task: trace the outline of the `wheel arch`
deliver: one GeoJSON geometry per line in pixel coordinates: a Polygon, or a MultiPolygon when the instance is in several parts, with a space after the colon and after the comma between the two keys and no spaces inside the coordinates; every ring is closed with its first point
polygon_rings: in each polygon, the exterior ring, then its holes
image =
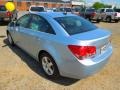
{"type": "Polygon", "coordinates": [[[38,54],[38,60],[40,63],[40,55],[43,55],[41,54],[46,53],[52,57],[54,61],[57,66],[57,68],[60,75],[60,69],[58,64],[53,54],[45,50],[40,50],[38,54]]]}

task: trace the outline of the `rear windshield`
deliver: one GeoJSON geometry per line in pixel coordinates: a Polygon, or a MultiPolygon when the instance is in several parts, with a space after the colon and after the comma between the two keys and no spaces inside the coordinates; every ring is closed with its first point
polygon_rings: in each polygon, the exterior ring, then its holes
{"type": "Polygon", "coordinates": [[[60,12],[61,11],[71,12],[71,8],[60,8],[60,12]]]}
{"type": "Polygon", "coordinates": [[[71,8],[65,8],[63,9],[67,12],[71,12],[71,8]]]}
{"type": "Polygon", "coordinates": [[[5,6],[0,6],[0,11],[6,11],[6,10],[5,6]]]}
{"type": "Polygon", "coordinates": [[[86,9],[86,12],[95,12],[95,9],[86,9]]]}
{"type": "Polygon", "coordinates": [[[65,31],[70,35],[72,35],[81,33],[89,31],[94,30],[97,28],[95,25],[88,21],[78,16],[69,16],[65,17],[58,17],[54,19],[65,29],[65,31]]]}
{"type": "Polygon", "coordinates": [[[78,8],[73,8],[72,10],[76,12],[78,12],[82,9],[78,8]]]}
{"type": "Polygon", "coordinates": [[[120,9],[115,9],[116,12],[120,12],[120,9]]]}
{"type": "Polygon", "coordinates": [[[112,9],[106,9],[106,12],[114,12],[114,10],[112,9]]]}
{"type": "Polygon", "coordinates": [[[44,8],[42,7],[31,7],[31,11],[43,12],[44,10],[44,8]]]}

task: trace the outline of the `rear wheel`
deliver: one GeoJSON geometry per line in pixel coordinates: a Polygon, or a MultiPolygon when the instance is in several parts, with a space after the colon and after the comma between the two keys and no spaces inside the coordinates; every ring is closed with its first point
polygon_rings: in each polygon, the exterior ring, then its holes
{"type": "Polygon", "coordinates": [[[10,34],[10,33],[7,34],[8,40],[10,45],[14,46],[14,42],[11,35],[10,34]]]}
{"type": "Polygon", "coordinates": [[[111,17],[107,17],[106,20],[106,21],[110,23],[111,21],[111,17]]]}
{"type": "Polygon", "coordinates": [[[118,21],[120,20],[115,20],[116,23],[120,22],[118,21]]]}
{"type": "Polygon", "coordinates": [[[100,23],[100,20],[98,18],[97,23],[100,23]]]}
{"type": "Polygon", "coordinates": [[[46,75],[50,78],[54,78],[54,79],[59,77],[59,72],[56,64],[52,57],[47,53],[42,53],[39,58],[40,60],[41,65],[43,70],[45,74],[46,75]]]}

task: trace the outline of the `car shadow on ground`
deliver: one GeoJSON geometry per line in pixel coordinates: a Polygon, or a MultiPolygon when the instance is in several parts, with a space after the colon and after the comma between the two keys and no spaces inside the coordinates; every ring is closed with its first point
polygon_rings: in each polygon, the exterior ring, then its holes
{"type": "Polygon", "coordinates": [[[10,23],[9,22],[5,21],[0,21],[0,26],[6,26],[10,23]]]}
{"type": "Polygon", "coordinates": [[[16,46],[13,47],[9,45],[9,43],[7,39],[3,39],[5,40],[3,41],[5,45],[1,47],[3,47],[3,48],[7,46],[18,56],[20,57],[22,61],[26,63],[30,68],[32,70],[36,73],[42,77],[55,83],[57,83],[61,85],[68,86],[73,84],[77,82],[78,81],[80,81],[78,79],[74,79],[65,77],[61,77],[57,79],[50,79],[47,77],[46,76],[40,67],[41,67],[39,63],[40,62],[38,62],[35,60],[25,52],[23,50],[16,46]]]}
{"type": "Polygon", "coordinates": [[[3,35],[0,35],[0,38],[5,38],[7,36],[3,35]]]}

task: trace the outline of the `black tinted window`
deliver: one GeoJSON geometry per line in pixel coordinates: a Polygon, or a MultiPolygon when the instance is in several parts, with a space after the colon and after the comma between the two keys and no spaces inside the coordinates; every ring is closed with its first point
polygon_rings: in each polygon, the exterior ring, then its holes
{"type": "Polygon", "coordinates": [[[35,31],[39,31],[48,33],[55,34],[52,28],[48,22],[44,19],[37,15],[32,15],[32,20],[30,24],[29,23],[29,28],[35,31]]]}
{"type": "Polygon", "coordinates": [[[96,29],[97,27],[88,21],[78,16],[71,16],[67,17],[59,17],[54,19],[65,29],[67,33],[71,35],[78,34],[84,32],[90,31],[96,29]]]}
{"type": "Polygon", "coordinates": [[[0,6],[0,11],[6,11],[6,10],[5,6],[0,6]]]}
{"type": "Polygon", "coordinates": [[[21,26],[22,27],[27,28],[30,21],[30,15],[28,14],[23,16],[17,21],[17,25],[21,26]]]}
{"type": "Polygon", "coordinates": [[[101,9],[100,12],[104,12],[104,9],[101,9]]]}
{"type": "Polygon", "coordinates": [[[71,12],[71,8],[62,8],[58,9],[62,12],[64,11],[69,12],[71,12]]]}
{"type": "Polygon", "coordinates": [[[95,9],[86,9],[86,12],[95,12],[95,9]]]}
{"type": "Polygon", "coordinates": [[[114,12],[113,9],[106,9],[106,12],[114,12]]]}
{"type": "Polygon", "coordinates": [[[44,8],[42,7],[31,7],[31,11],[43,12],[44,10],[44,8]]]}
{"type": "Polygon", "coordinates": [[[120,12],[120,9],[115,9],[116,12],[120,12]]]}
{"type": "Polygon", "coordinates": [[[67,12],[71,12],[71,8],[65,8],[63,9],[67,12]]]}

